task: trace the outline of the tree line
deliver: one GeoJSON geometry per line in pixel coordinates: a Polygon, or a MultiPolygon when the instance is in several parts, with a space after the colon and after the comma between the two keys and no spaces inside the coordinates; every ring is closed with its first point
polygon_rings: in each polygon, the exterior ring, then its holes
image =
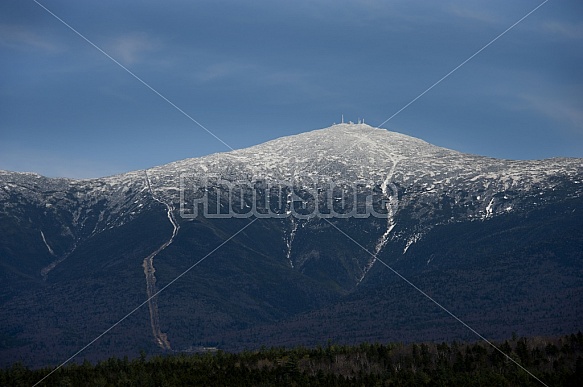
{"type": "MultiPolygon", "coordinates": [[[[288,349],[281,347],[231,353],[221,351],[191,354],[158,355],[150,357],[143,351],[134,359],[113,357],[95,364],[85,361],[79,364],[69,364],[57,370],[44,381],[44,385],[75,386],[169,386],[180,385],[267,386],[271,385],[284,386],[449,386],[454,385],[477,386],[541,386],[539,379],[547,385],[580,386],[583,379],[583,333],[579,333],[555,338],[533,338],[517,337],[495,344],[504,354],[484,342],[466,343],[453,342],[404,344],[400,343],[379,344],[341,345],[331,343],[313,348],[297,347],[288,349]],[[533,374],[535,379],[503,354],[510,357],[533,374]]],[[[18,363],[0,371],[0,386],[31,386],[51,372],[52,368],[30,369],[18,363]]]]}

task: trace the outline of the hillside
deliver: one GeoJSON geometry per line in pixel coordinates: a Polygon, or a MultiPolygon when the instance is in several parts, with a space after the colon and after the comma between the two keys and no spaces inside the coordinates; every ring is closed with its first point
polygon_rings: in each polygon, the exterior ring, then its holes
{"type": "Polygon", "coordinates": [[[504,339],[514,332],[526,336],[571,334],[583,328],[579,317],[583,312],[583,160],[562,158],[530,161],[499,160],[441,148],[415,138],[361,124],[343,124],[275,140],[246,149],[180,161],[147,170],[90,180],[52,179],[33,174],[0,171],[0,306],[0,364],[7,365],[17,360],[31,366],[57,365],[127,315],[126,319],[84,351],[83,356],[91,360],[137,354],[140,349],[159,354],[188,352],[201,345],[228,350],[256,349],[264,345],[318,345],[331,339],[340,344],[382,341],[472,340],[477,338],[445,309],[490,339],[504,339]]]}

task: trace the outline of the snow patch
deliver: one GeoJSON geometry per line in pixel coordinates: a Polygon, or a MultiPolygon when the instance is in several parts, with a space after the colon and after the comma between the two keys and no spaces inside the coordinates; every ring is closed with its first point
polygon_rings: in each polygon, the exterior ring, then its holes
{"type": "Polygon", "coordinates": [[[403,251],[403,255],[406,253],[410,246],[420,240],[423,234],[417,233],[415,234],[414,234],[407,240],[406,245],[403,251]]]}
{"type": "Polygon", "coordinates": [[[40,232],[42,239],[50,254],[55,257],[56,256],[54,252],[50,246],[47,242],[44,234],[42,230],[40,232]]]}
{"type": "Polygon", "coordinates": [[[286,257],[292,269],[294,268],[294,265],[292,259],[291,260],[292,245],[295,238],[296,232],[297,232],[298,224],[294,217],[293,216],[288,218],[291,220],[292,226],[289,237],[285,239],[287,248],[286,257]]]}
{"type": "Polygon", "coordinates": [[[493,208],[494,198],[492,198],[489,203],[486,209],[485,219],[489,217],[493,216],[493,208]]]}

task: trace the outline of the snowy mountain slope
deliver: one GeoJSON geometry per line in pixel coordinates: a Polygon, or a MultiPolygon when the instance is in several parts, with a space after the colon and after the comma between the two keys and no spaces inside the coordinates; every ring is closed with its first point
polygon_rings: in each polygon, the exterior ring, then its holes
{"type": "MultiPolygon", "coordinates": [[[[181,174],[203,177],[210,175],[230,180],[252,180],[261,178],[269,180],[291,182],[300,175],[335,181],[362,181],[381,184],[394,168],[390,181],[399,187],[401,194],[410,197],[438,197],[444,193],[452,195],[459,191],[474,193],[473,197],[460,205],[475,207],[476,211],[466,215],[480,218],[491,216],[501,209],[497,199],[490,203],[495,194],[507,191],[527,192],[551,189],[562,178],[578,183],[582,183],[583,163],[581,159],[554,159],[530,161],[501,160],[465,154],[434,146],[418,139],[361,124],[341,124],[295,136],[285,137],[246,149],[176,162],[150,170],[154,182],[153,189],[178,204],[179,178],[181,174]]],[[[512,206],[508,205],[501,210],[506,210],[512,206]]],[[[461,204],[457,198],[455,204],[461,204]]],[[[572,195],[579,195],[579,190],[572,195]]]]}
{"type": "MultiPolygon", "coordinates": [[[[78,295],[92,299],[97,293],[107,298],[90,315],[96,331],[116,318],[109,315],[122,294],[140,303],[249,223],[250,219],[219,219],[190,215],[192,192],[211,192],[215,182],[243,182],[286,185],[280,217],[259,219],[193,271],[194,279],[168,289],[169,298],[157,297],[149,301],[145,321],[136,322],[114,339],[133,347],[149,339],[153,350],[184,350],[209,338],[231,337],[258,324],[273,324],[301,313],[312,313],[311,318],[334,310],[346,312],[343,306],[328,308],[346,297],[372,297],[366,289],[382,289],[386,281],[376,257],[414,275],[439,269],[446,259],[456,268],[468,261],[464,245],[455,235],[487,233],[490,245],[499,235],[513,235],[502,243],[503,251],[514,249],[512,239],[539,235],[540,246],[552,246],[539,261],[533,251],[523,248],[513,259],[524,260],[545,266],[558,282],[556,291],[570,294],[579,282],[565,274],[560,263],[569,257],[572,273],[580,269],[578,226],[572,215],[583,198],[583,160],[562,158],[532,161],[499,160],[441,148],[415,138],[362,124],[342,124],[298,135],[280,138],[250,148],[179,161],[142,171],[89,180],[51,179],[34,174],[0,171],[0,279],[0,301],[9,312],[1,321],[0,339],[16,334],[28,344],[11,343],[4,350],[22,352],[39,341],[47,348],[67,342],[69,333],[83,323],[70,316],[63,328],[56,310],[45,310],[41,316],[34,313],[35,304],[61,300],[62,310],[79,313],[78,295]],[[356,182],[383,207],[382,217],[294,217],[290,210],[301,198],[303,184],[338,184],[345,188],[356,182]],[[548,217],[553,232],[569,223],[564,249],[539,231],[548,217]],[[54,339],[36,337],[34,325],[43,323],[59,332],[54,339]],[[449,243],[457,252],[448,251],[436,241],[449,233],[454,232],[449,243]],[[336,226],[372,253],[373,257],[337,231],[336,226]],[[138,325],[142,333],[134,338],[129,332],[138,325]],[[49,324],[43,316],[52,316],[49,324]],[[28,321],[21,316],[35,316],[28,321]]],[[[315,205],[345,203],[351,190],[339,190],[326,197],[315,190],[315,205]]],[[[224,197],[210,195],[208,207],[221,208],[231,205],[224,197]]],[[[275,198],[270,191],[257,191],[258,198],[266,203],[275,198]]],[[[247,205],[257,199],[246,193],[241,200],[247,205]]],[[[34,363],[46,361],[46,353],[40,351],[34,363]]],[[[501,283],[521,274],[514,269],[501,283]]],[[[544,289],[531,296],[539,299],[544,289]]],[[[486,251],[478,242],[473,248],[486,251]]],[[[105,344],[100,353],[111,351],[105,344]]]]}
{"type": "MultiPolygon", "coordinates": [[[[583,159],[554,159],[531,161],[501,160],[466,154],[438,147],[416,138],[361,124],[341,124],[323,129],[278,139],[246,149],[179,161],[151,169],[92,180],[51,179],[36,175],[0,171],[0,214],[26,225],[38,234],[35,243],[46,249],[41,270],[44,276],[73,251],[78,244],[94,235],[130,222],[141,213],[162,205],[166,209],[168,220],[176,230],[182,220],[177,209],[189,209],[188,196],[181,204],[181,190],[185,190],[184,184],[203,184],[209,176],[227,181],[276,182],[298,186],[303,181],[345,184],[358,181],[376,188],[380,195],[392,205],[387,214],[388,220],[371,220],[369,226],[376,235],[368,243],[369,250],[378,254],[390,240],[404,242],[403,253],[435,225],[468,220],[484,220],[509,212],[535,207],[549,201],[581,196],[583,189],[583,159]],[[408,228],[399,227],[393,230],[397,223],[408,223],[408,228]],[[554,192],[558,190],[562,193],[557,198],[554,192]]],[[[306,220],[288,217],[282,237],[287,247],[285,254],[290,265],[294,268],[293,240],[304,232],[306,220]]],[[[367,259],[356,264],[354,278],[358,283],[375,262],[367,259]]],[[[294,258],[302,262],[295,269],[301,269],[305,258],[294,258]]]]}
{"type": "MultiPolygon", "coordinates": [[[[224,179],[239,180],[269,179],[291,183],[296,176],[313,176],[328,180],[349,181],[359,180],[381,184],[394,167],[390,181],[399,186],[407,196],[432,196],[463,189],[468,192],[486,192],[476,196],[476,203],[486,215],[494,213],[492,206],[487,209],[493,193],[516,190],[525,191],[552,188],[561,177],[578,184],[583,182],[583,160],[562,158],[531,161],[501,160],[466,154],[438,147],[412,137],[360,124],[339,124],[328,128],[282,138],[249,148],[192,159],[188,159],[149,169],[147,173],[155,196],[172,201],[178,209],[181,174],[201,177],[218,176],[224,179]]],[[[104,178],[87,180],[51,179],[34,174],[0,171],[0,200],[6,212],[17,204],[16,197],[31,203],[42,204],[48,208],[74,206],[79,207],[70,220],[75,224],[92,216],[79,212],[89,209],[100,201],[106,201],[107,210],[118,219],[137,211],[145,205],[148,187],[144,170],[104,178]],[[136,203],[129,202],[129,198],[135,198],[136,203]]],[[[100,224],[113,225],[114,218],[104,221],[104,215],[98,216],[100,224]]]]}

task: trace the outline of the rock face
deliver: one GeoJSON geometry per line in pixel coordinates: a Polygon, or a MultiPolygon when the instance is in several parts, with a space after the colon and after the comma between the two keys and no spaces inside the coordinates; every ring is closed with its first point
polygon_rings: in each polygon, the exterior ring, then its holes
{"type": "Polygon", "coordinates": [[[275,140],[246,149],[180,161],[143,171],[90,180],[49,179],[35,174],[0,171],[0,297],[4,312],[0,318],[0,359],[5,365],[20,359],[28,365],[58,364],[143,303],[140,307],[78,357],[96,359],[114,354],[135,356],[141,348],[151,353],[211,346],[232,350],[268,345],[319,344],[331,339],[337,342],[474,339],[471,332],[437,306],[436,302],[489,338],[503,338],[514,332],[527,335],[570,333],[582,328],[578,318],[583,311],[583,159],[557,159],[534,161],[512,161],[469,155],[435,146],[415,138],[360,124],[344,124],[275,140]]]}

